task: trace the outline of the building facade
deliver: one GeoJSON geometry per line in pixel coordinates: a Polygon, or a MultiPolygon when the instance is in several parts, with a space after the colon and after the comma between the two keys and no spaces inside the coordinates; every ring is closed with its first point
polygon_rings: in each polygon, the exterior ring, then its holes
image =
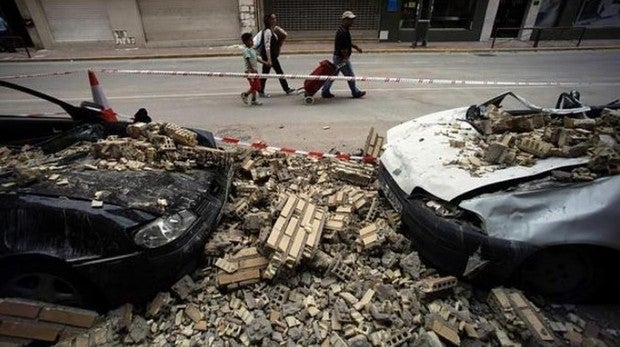
{"type": "Polygon", "coordinates": [[[54,0],[7,0],[14,1],[19,9],[24,22],[32,23],[27,30],[35,45],[42,48],[71,48],[95,46],[100,47],[153,47],[162,46],[169,47],[189,45],[212,45],[237,43],[242,32],[255,30],[257,19],[256,0],[54,0]]]}
{"type": "Polygon", "coordinates": [[[587,27],[584,39],[620,39],[620,5],[617,0],[340,0],[178,0],[174,1],[160,0],[3,0],[0,4],[0,13],[6,18],[14,32],[38,48],[54,49],[100,47],[120,48],[145,47],[206,46],[237,44],[242,32],[256,32],[263,26],[262,19],[266,13],[277,13],[280,25],[289,32],[291,39],[314,40],[332,40],[335,28],[339,25],[341,12],[351,10],[358,16],[354,27],[356,39],[374,39],[384,41],[411,41],[416,34],[416,25],[422,17],[429,16],[428,41],[485,41],[495,36],[514,37],[531,39],[532,31],[507,28],[537,27],[554,28],[545,30],[540,39],[576,39],[577,27],[587,27]]]}

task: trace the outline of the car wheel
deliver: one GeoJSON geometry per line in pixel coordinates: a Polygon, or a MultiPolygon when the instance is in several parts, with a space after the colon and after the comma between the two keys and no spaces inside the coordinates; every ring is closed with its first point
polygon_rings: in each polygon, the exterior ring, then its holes
{"type": "Polygon", "coordinates": [[[60,266],[48,266],[37,264],[20,264],[19,267],[12,266],[0,269],[0,276],[3,280],[0,284],[0,297],[15,297],[47,302],[61,305],[90,308],[94,307],[91,293],[89,293],[87,285],[80,282],[72,272],[60,266]]]}
{"type": "Polygon", "coordinates": [[[560,248],[545,250],[536,254],[528,260],[521,268],[518,275],[521,286],[525,289],[539,293],[553,300],[563,302],[582,302],[591,299],[600,288],[603,275],[600,270],[597,259],[592,253],[575,248],[560,248]]]}

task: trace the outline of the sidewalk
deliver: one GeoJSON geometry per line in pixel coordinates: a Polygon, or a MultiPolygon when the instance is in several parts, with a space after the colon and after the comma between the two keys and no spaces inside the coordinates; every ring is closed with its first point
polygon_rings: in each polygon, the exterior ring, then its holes
{"type": "MultiPolygon", "coordinates": [[[[427,47],[412,48],[410,42],[381,42],[374,40],[356,41],[365,53],[433,53],[488,52],[537,51],[620,49],[620,40],[585,40],[581,42],[580,47],[576,47],[577,41],[541,41],[538,47],[533,48],[533,41],[521,41],[514,39],[497,39],[495,47],[491,48],[491,41],[481,42],[477,41],[453,42],[430,42],[427,47]]],[[[189,58],[227,56],[235,56],[240,54],[241,45],[233,45],[231,46],[197,47],[136,48],[102,49],[88,49],[72,50],[68,49],[30,51],[31,58],[28,57],[24,49],[19,49],[17,53],[0,53],[0,62],[12,62],[21,61],[25,62],[42,61],[93,60],[145,59],[168,58],[189,58]]],[[[323,54],[330,56],[333,49],[333,42],[305,41],[296,41],[292,40],[286,42],[282,50],[282,54],[323,54]]]]}

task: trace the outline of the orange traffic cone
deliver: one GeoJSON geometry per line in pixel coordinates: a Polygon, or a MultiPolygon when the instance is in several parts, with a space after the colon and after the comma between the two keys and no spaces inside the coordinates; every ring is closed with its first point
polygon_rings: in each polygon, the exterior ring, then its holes
{"type": "Polygon", "coordinates": [[[88,74],[93,100],[93,102],[103,107],[103,110],[101,112],[103,117],[105,121],[110,122],[118,122],[117,114],[110,106],[108,101],[103,92],[102,88],[99,84],[98,80],[94,72],[88,69],[88,74]]]}

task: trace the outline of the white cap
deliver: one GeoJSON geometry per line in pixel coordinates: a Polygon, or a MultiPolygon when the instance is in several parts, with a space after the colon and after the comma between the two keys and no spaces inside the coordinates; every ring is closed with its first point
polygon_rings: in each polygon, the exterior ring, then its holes
{"type": "Polygon", "coordinates": [[[352,19],[356,18],[356,17],[352,11],[345,11],[342,15],[341,19],[342,18],[343,19],[347,18],[352,19]]]}

